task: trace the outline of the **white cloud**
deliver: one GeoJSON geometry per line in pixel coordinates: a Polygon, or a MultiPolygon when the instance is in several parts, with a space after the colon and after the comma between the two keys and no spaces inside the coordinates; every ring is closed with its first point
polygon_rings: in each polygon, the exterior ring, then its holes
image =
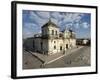
{"type": "Polygon", "coordinates": [[[83,14],[77,13],[66,13],[65,17],[63,21],[64,22],[76,22],[80,21],[83,16],[83,14]]]}
{"type": "Polygon", "coordinates": [[[63,18],[63,14],[62,16],[59,12],[52,12],[51,11],[50,16],[58,20],[61,20],[63,18]]]}
{"type": "Polygon", "coordinates": [[[23,38],[27,38],[28,37],[33,36],[32,32],[27,29],[28,28],[23,28],[23,38]]]}
{"type": "MultiPolygon", "coordinates": [[[[40,11],[36,12],[30,11],[30,19],[32,19],[34,23],[38,24],[40,27],[47,22],[48,22],[49,17],[52,21],[53,22],[56,24],[59,24],[57,25],[62,27],[63,26],[64,27],[69,26],[67,27],[71,26],[71,28],[74,24],[74,22],[78,22],[76,23],[80,22],[81,18],[85,15],[81,13],[82,14],[78,13],[65,13],[63,14],[62,12],[62,14],[58,12],[44,12],[40,11]]],[[[79,26],[77,23],[74,27],[76,26],[77,29],[79,26]]],[[[86,26],[85,25],[85,27],[86,27],[86,26]]]]}
{"type": "Polygon", "coordinates": [[[24,26],[25,27],[29,28],[36,27],[39,25],[32,23],[25,23],[24,26]]]}
{"type": "Polygon", "coordinates": [[[41,18],[46,19],[50,18],[50,12],[46,12],[38,11],[35,13],[41,18]]]}
{"type": "Polygon", "coordinates": [[[67,13],[66,14],[64,17],[63,23],[64,21],[64,23],[68,22],[72,22],[73,20],[72,14],[70,13],[71,14],[67,13]]]}
{"type": "MultiPolygon", "coordinates": [[[[36,13],[32,11],[31,11],[29,16],[31,20],[32,18],[33,22],[34,23],[35,23],[40,27],[47,22],[48,19],[43,19],[39,17],[40,16],[36,14],[38,13],[36,13]]],[[[42,14],[43,14],[43,13],[42,12],[42,14]]]]}
{"type": "Polygon", "coordinates": [[[83,22],[82,25],[82,27],[86,29],[89,28],[90,25],[86,22],[83,22]]]}
{"type": "Polygon", "coordinates": [[[80,24],[79,23],[75,23],[74,26],[77,30],[78,29],[80,28],[80,24]]]}
{"type": "Polygon", "coordinates": [[[71,28],[73,27],[77,29],[79,29],[81,20],[83,18],[84,14],[80,13],[65,13],[67,14],[63,14],[63,20],[59,21],[59,25],[64,24],[61,26],[71,28]]]}
{"type": "Polygon", "coordinates": [[[50,18],[53,23],[58,24],[58,20],[54,18],[50,18]]]}
{"type": "Polygon", "coordinates": [[[33,23],[26,23],[22,26],[24,27],[23,30],[23,38],[35,36],[33,35],[36,34],[36,33],[41,31],[41,29],[42,28],[38,27],[39,26],[33,23]]]}
{"type": "Polygon", "coordinates": [[[36,24],[32,23],[25,23],[24,26],[28,31],[32,32],[35,31],[33,32],[37,31],[36,32],[40,30],[42,28],[40,27],[36,24]]]}
{"type": "Polygon", "coordinates": [[[44,24],[48,22],[49,19],[51,19],[51,21],[58,25],[62,31],[65,27],[69,28],[72,28],[78,30],[80,30],[84,28],[85,29],[89,28],[90,26],[90,24],[86,22],[81,21],[84,19],[85,19],[84,16],[86,14],[82,13],[75,13],[65,12],[67,13],[63,12],[52,12],[38,11],[29,11],[29,12],[23,15],[25,20],[24,21],[24,28],[26,29],[23,29],[23,35],[26,37],[32,36],[37,33],[41,33],[41,28],[44,24]],[[26,20],[27,17],[28,20],[26,20]]]}
{"type": "Polygon", "coordinates": [[[32,11],[31,10],[29,15],[30,21],[31,19],[34,23],[38,24],[38,21],[36,21],[41,19],[32,11]]]}

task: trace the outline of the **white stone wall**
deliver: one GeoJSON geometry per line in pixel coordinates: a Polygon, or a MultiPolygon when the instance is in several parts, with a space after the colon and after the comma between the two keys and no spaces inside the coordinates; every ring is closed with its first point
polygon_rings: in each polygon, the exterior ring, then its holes
{"type": "Polygon", "coordinates": [[[72,46],[74,47],[76,44],[75,40],[63,39],[51,39],[49,40],[48,51],[53,54],[61,52],[70,48],[70,45],[73,44],[72,46]],[[62,47],[62,50],[60,50],[60,47],[62,47]],[[68,45],[68,48],[65,46],[68,45]],[[56,49],[53,47],[56,46],[56,49]]]}
{"type": "Polygon", "coordinates": [[[42,35],[48,35],[52,36],[52,29],[54,31],[54,35],[56,35],[56,30],[57,32],[58,37],[59,35],[59,28],[53,27],[51,25],[47,27],[43,27],[42,30],[42,35]]]}
{"type": "Polygon", "coordinates": [[[36,44],[34,46],[35,46],[35,49],[37,51],[37,50],[41,52],[44,52],[45,54],[55,54],[55,53],[59,53],[65,50],[67,51],[67,49],[71,48],[76,46],[76,39],[62,39],[62,38],[61,39],[41,39],[41,38],[36,38],[36,39],[34,39],[34,43],[36,44]],[[41,49],[41,42],[42,42],[42,49],[41,49]],[[66,47],[66,45],[69,45],[66,47]],[[61,47],[62,47],[62,50],[61,50],[61,47]],[[68,47],[68,48],[67,48],[68,47]]]}
{"type": "Polygon", "coordinates": [[[70,38],[71,33],[67,31],[66,30],[63,34],[63,38],[59,38],[59,32],[60,34],[59,30],[60,29],[54,26],[50,25],[47,27],[43,27],[42,30],[42,35],[46,35],[51,37],[46,39],[36,38],[35,42],[35,46],[36,50],[40,51],[41,53],[41,51],[47,53],[48,54],[52,54],[59,53],[68,49],[76,46],[76,39],[67,39],[70,38]],[[42,43],[42,50],[41,47],[41,41],[42,43]]]}
{"type": "Polygon", "coordinates": [[[52,29],[54,31],[54,35],[56,35],[56,30],[58,35],[59,33],[59,28],[54,27],[50,26],[49,26],[48,30],[49,28],[49,34],[53,35],[52,34],[52,29]]]}
{"type": "Polygon", "coordinates": [[[50,53],[53,54],[58,52],[59,48],[58,49],[59,44],[59,40],[57,39],[50,39],[49,42],[49,46],[48,44],[49,47],[48,48],[50,53]],[[55,49],[54,47],[55,45],[55,49]]]}
{"type": "Polygon", "coordinates": [[[65,46],[63,46],[65,51],[66,50],[70,47],[70,40],[68,39],[64,39],[63,43],[64,41],[63,45],[65,46]],[[68,45],[68,48],[66,48],[66,45],[68,45]]]}

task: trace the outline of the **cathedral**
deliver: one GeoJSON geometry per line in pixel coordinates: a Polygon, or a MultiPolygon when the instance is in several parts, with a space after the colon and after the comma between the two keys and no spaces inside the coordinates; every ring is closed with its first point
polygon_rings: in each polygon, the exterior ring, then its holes
{"type": "Polygon", "coordinates": [[[72,47],[76,47],[76,37],[75,39],[76,35],[75,37],[75,32],[70,29],[66,29],[66,28],[62,31],[60,31],[60,28],[54,23],[50,20],[45,24],[41,27],[42,32],[41,30],[41,34],[35,34],[33,40],[33,47],[35,51],[45,54],[50,55],[57,53],[60,53],[68,50],[69,49],[74,48],[72,47]]]}

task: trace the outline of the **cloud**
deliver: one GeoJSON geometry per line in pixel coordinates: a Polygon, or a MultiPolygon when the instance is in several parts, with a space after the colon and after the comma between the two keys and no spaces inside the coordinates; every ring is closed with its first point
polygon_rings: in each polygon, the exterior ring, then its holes
{"type": "Polygon", "coordinates": [[[53,23],[58,24],[58,20],[54,18],[50,18],[52,22],[55,22],[53,23]]]}
{"type": "Polygon", "coordinates": [[[82,25],[82,27],[86,29],[90,27],[90,26],[87,22],[83,22],[82,25]]]}
{"type": "MultiPolygon", "coordinates": [[[[39,16],[39,11],[38,14],[36,12],[32,11],[31,11],[29,16],[32,21],[33,19],[33,23],[35,23],[40,27],[47,22],[48,18],[46,19],[45,17],[43,20],[43,17],[43,16],[41,15],[43,15],[44,14],[43,13],[39,16]],[[42,16],[41,18],[40,16],[42,16]]],[[[45,16],[46,16],[46,15],[45,14],[45,16]]]]}
{"type": "Polygon", "coordinates": [[[77,22],[76,24],[75,22],[73,26],[77,29],[84,29],[82,28],[87,29],[90,27],[90,24],[86,22],[77,22]]]}
{"type": "Polygon", "coordinates": [[[77,30],[78,29],[80,28],[80,23],[75,23],[74,26],[77,30]]]}
{"type": "Polygon", "coordinates": [[[50,17],[57,19],[58,21],[62,19],[63,17],[62,13],[61,15],[60,12],[51,12],[50,17]]]}
{"type": "Polygon", "coordinates": [[[23,35],[22,33],[23,37],[23,38],[32,37],[33,36],[32,33],[34,32],[32,32],[26,28],[23,28],[23,35]]]}
{"type": "Polygon", "coordinates": [[[27,28],[30,32],[34,32],[35,33],[41,30],[41,29],[42,28],[37,25],[33,23],[25,23],[25,28],[27,28]]]}
{"type": "Polygon", "coordinates": [[[24,26],[23,31],[23,38],[35,36],[33,35],[36,34],[38,31],[38,33],[42,30],[40,29],[42,28],[38,27],[39,26],[33,23],[24,23],[23,28],[24,26]]]}
{"type": "Polygon", "coordinates": [[[62,26],[65,27],[71,28],[69,27],[73,28],[71,27],[76,28],[78,29],[80,27],[79,24],[80,24],[82,17],[83,19],[84,14],[80,13],[66,13],[64,14],[63,12],[62,16],[63,16],[61,20],[60,19],[59,24],[62,28],[62,26]],[[76,23],[77,23],[77,24],[76,25],[76,23]]]}
{"type": "Polygon", "coordinates": [[[41,18],[45,19],[49,19],[50,17],[50,12],[46,12],[38,11],[35,13],[41,18]]]}
{"type": "MultiPolygon", "coordinates": [[[[29,16],[31,20],[39,26],[41,26],[47,22],[49,18],[50,20],[51,18],[52,22],[53,22],[59,26],[64,27],[68,27],[66,26],[70,27],[68,26],[72,27],[73,26],[75,22],[79,23],[81,19],[84,15],[85,14],[79,13],[71,13],[57,12],[48,12],[36,11],[38,12],[34,11],[30,11],[30,16],[29,16]]],[[[76,25],[78,29],[78,27],[77,25],[79,24],[76,25]]]]}
{"type": "Polygon", "coordinates": [[[23,14],[23,22],[25,30],[24,35],[28,35],[26,36],[30,35],[29,36],[39,32],[41,32],[41,27],[46,23],[50,20],[48,19],[51,19],[51,21],[58,25],[60,28],[61,29],[63,30],[65,27],[70,28],[76,29],[76,30],[84,28],[85,29],[89,28],[90,26],[89,22],[84,21],[87,20],[83,17],[85,16],[85,13],[79,13],[65,12],[67,13],[63,12],[52,12],[38,11],[33,11],[29,10],[31,11],[27,10],[29,11],[25,10],[27,11],[23,14]],[[82,21],[83,18],[85,19],[83,20],[82,21]]]}
{"type": "Polygon", "coordinates": [[[84,14],[74,13],[66,13],[65,17],[63,21],[63,22],[67,23],[65,22],[79,22],[81,19],[83,15],[84,14]]]}
{"type": "Polygon", "coordinates": [[[24,23],[24,27],[29,28],[37,27],[38,25],[34,23],[24,23]]]}

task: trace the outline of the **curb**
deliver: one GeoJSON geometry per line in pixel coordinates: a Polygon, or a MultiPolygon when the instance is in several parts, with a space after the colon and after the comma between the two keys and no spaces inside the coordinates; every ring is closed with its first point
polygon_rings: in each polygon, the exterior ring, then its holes
{"type": "Polygon", "coordinates": [[[30,51],[27,51],[37,58],[43,63],[46,62],[42,60],[37,56],[30,51]]]}

